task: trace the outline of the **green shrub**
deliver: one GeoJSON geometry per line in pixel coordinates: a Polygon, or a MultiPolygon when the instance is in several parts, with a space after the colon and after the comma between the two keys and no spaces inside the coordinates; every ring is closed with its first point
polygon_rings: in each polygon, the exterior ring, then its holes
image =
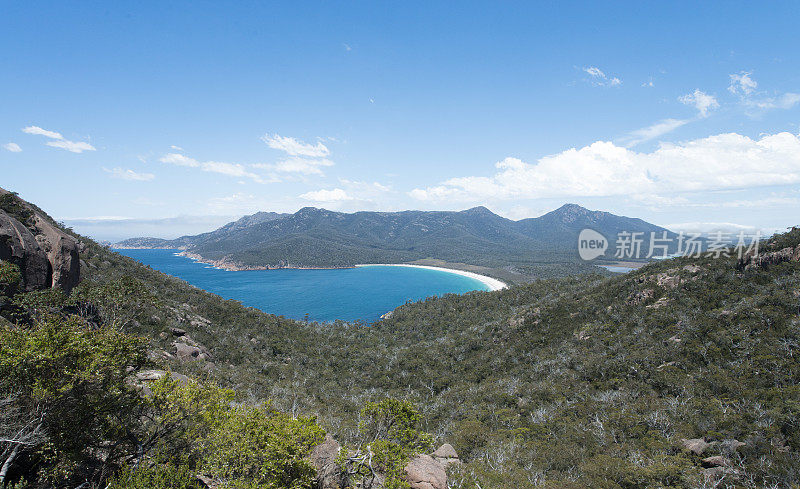
{"type": "Polygon", "coordinates": [[[18,266],[9,262],[0,260],[0,296],[11,296],[16,293],[22,281],[22,275],[18,266]]]}
{"type": "Polygon", "coordinates": [[[128,465],[124,466],[113,478],[106,489],[197,489],[201,487],[196,478],[185,465],[176,466],[164,463],[154,463],[135,467],[128,465]]]}

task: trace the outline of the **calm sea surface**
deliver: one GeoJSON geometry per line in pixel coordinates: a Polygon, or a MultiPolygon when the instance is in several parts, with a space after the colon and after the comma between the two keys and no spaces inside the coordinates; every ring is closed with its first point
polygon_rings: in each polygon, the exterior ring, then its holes
{"type": "Polygon", "coordinates": [[[329,270],[295,270],[291,269],[246,271],[223,271],[175,254],[179,250],[114,250],[159,271],[180,278],[197,287],[217,294],[227,299],[233,299],[266,312],[302,320],[307,314],[310,320],[323,321],[344,320],[349,321],[360,320],[371,322],[405,302],[448,293],[463,293],[475,290],[489,290],[481,281],[451,273],[434,270],[403,267],[375,266],[329,270]]]}

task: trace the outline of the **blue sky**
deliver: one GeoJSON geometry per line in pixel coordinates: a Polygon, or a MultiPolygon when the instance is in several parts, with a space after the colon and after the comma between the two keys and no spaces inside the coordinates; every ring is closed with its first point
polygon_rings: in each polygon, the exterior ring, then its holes
{"type": "Polygon", "coordinates": [[[82,232],[107,240],[143,234],[167,236],[209,230],[233,217],[261,210],[289,212],[307,205],[343,210],[463,209],[480,204],[510,218],[534,217],[568,202],[640,218],[676,229],[757,227],[769,231],[797,224],[800,195],[800,53],[797,48],[798,2],[351,2],[17,2],[6,2],[0,16],[0,159],[0,186],[16,191],[82,232]]]}

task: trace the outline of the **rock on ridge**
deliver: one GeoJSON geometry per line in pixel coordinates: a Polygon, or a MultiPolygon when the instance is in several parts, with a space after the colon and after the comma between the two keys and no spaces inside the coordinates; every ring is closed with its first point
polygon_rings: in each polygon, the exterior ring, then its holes
{"type": "Polygon", "coordinates": [[[45,288],[52,284],[52,268],[47,255],[41,248],[35,237],[28,228],[5,212],[0,209],[0,259],[17,265],[20,269],[22,276],[22,285],[25,291],[30,291],[45,288]]]}
{"type": "MultiPolygon", "coordinates": [[[[33,213],[33,218],[24,224],[4,211],[0,210],[0,259],[13,263],[19,266],[23,276],[23,286],[27,291],[45,288],[60,288],[67,294],[80,282],[80,268],[79,245],[74,238],[60,229],[44,216],[37,209],[21,199],[17,198],[19,203],[33,213]]],[[[0,187],[0,195],[11,194],[0,187]]]]}

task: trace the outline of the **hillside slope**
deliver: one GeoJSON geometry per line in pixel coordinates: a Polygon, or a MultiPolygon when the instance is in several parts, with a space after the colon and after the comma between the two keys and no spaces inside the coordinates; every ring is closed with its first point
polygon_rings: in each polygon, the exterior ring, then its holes
{"type": "Polygon", "coordinates": [[[238,356],[231,366],[220,366],[217,373],[244,390],[314,412],[344,440],[356,431],[344,413],[354,413],[363,400],[382,395],[404,396],[422,405],[427,426],[441,439],[450,440],[468,463],[454,475],[463,487],[625,487],[711,487],[720,478],[732,487],[789,487],[800,482],[800,439],[798,433],[800,366],[796,357],[800,340],[800,230],[773,238],[758,266],[738,267],[736,258],[675,259],[652,264],[630,274],[610,279],[597,276],[541,281],[499,292],[449,296],[400,307],[391,318],[367,328],[342,325],[299,326],[279,340],[244,322],[226,331],[225,356],[238,356]]]}
{"type": "Polygon", "coordinates": [[[765,242],[760,258],[738,261],[736,257],[665,260],[620,277],[583,276],[541,281],[493,293],[480,292],[432,299],[399,307],[391,318],[372,325],[306,324],[282,319],[209,294],[143,266],[90,241],[81,255],[86,270],[82,287],[101,287],[130,276],[157,299],[136,304],[126,329],[149,338],[151,356],[181,372],[204,376],[236,389],[241,400],[271,399],[282,411],[317,414],[320,424],[341,442],[358,440],[357,413],[366,401],[394,395],[422,406],[424,430],[454,445],[466,464],[449,469],[452,488],[582,487],[625,488],[666,487],[794,487],[800,484],[800,364],[797,353],[800,342],[800,228],[765,242]],[[203,347],[199,356],[181,356],[174,327],[203,347]]]}

